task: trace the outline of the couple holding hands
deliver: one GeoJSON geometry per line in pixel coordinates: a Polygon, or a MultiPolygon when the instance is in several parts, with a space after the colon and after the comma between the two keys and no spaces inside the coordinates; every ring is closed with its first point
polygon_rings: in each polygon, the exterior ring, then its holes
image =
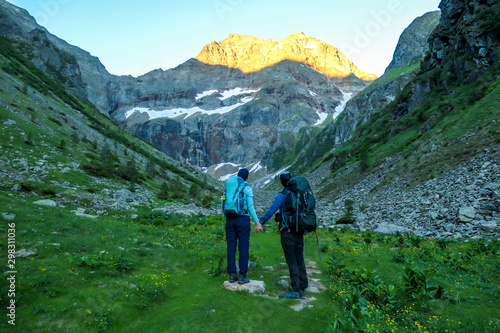
{"type": "Polygon", "coordinates": [[[250,279],[247,276],[249,256],[250,222],[250,215],[256,223],[255,229],[257,233],[263,231],[263,226],[274,214],[278,212],[276,220],[279,221],[279,229],[281,236],[281,243],[289,270],[291,285],[291,289],[281,295],[280,298],[305,299],[305,290],[308,286],[308,282],[303,252],[304,246],[304,231],[290,230],[283,221],[287,218],[284,209],[284,203],[287,191],[287,183],[292,177],[290,173],[286,171],[279,173],[279,179],[284,188],[276,196],[267,212],[259,219],[254,208],[252,187],[246,182],[249,174],[248,168],[241,168],[237,175],[230,178],[226,183],[226,190],[223,202],[223,210],[226,220],[227,262],[227,271],[230,276],[230,282],[242,284],[249,283],[250,279]],[[239,212],[229,211],[231,199],[235,201],[235,206],[239,205],[243,208],[239,212]],[[239,274],[237,273],[236,260],[236,251],[237,245],[239,252],[239,274]],[[236,192],[229,189],[231,183],[235,184],[236,192]]]}

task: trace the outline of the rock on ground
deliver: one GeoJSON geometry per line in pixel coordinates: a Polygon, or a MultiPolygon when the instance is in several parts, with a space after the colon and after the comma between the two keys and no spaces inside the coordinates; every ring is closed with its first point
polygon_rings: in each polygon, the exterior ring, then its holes
{"type": "Polygon", "coordinates": [[[57,204],[54,200],[46,199],[44,200],[40,200],[33,202],[35,204],[44,206],[55,207],[57,206],[57,204]]]}
{"type": "Polygon", "coordinates": [[[23,257],[28,257],[36,254],[37,253],[31,250],[22,249],[14,253],[16,258],[23,257]]]}
{"type": "Polygon", "coordinates": [[[10,220],[14,220],[16,216],[15,214],[7,213],[3,213],[2,216],[3,219],[10,221],[10,220]]]}
{"type": "Polygon", "coordinates": [[[245,284],[233,283],[224,280],[223,287],[224,288],[231,291],[237,291],[242,290],[247,291],[251,293],[264,293],[265,291],[265,283],[262,281],[254,280],[250,280],[250,282],[245,284]]]}

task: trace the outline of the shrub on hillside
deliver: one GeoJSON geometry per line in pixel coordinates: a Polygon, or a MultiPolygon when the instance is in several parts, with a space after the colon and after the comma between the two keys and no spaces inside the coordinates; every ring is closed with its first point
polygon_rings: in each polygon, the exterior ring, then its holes
{"type": "Polygon", "coordinates": [[[354,205],[354,201],[350,199],[346,199],[344,202],[345,211],[343,216],[336,220],[336,224],[353,224],[355,221],[353,203],[354,205]]]}

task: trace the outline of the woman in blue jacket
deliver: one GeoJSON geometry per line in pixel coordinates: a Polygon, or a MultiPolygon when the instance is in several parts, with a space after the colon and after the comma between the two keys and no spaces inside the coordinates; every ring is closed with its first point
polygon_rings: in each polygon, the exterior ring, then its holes
{"type": "MultiPolygon", "coordinates": [[[[226,216],[226,224],[225,228],[226,232],[227,250],[227,271],[230,275],[230,279],[229,281],[233,283],[237,281],[240,284],[250,283],[250,280],[247,276],[249,256],[250,221],[250,215],[255,222],[259,221],[254,207],[252,187],[248,184],[246,182],[243,188],[244,206],[245,215],[233,217],[226,216]],[[238,261],[239,265],[239,275],[238,277],[236,266],[236,248],[238,245],[239,255],[238,261]]],[[[237,174],[243,181],[247,180],[249,173],[248,169],[242,167],[237,174]]]]}

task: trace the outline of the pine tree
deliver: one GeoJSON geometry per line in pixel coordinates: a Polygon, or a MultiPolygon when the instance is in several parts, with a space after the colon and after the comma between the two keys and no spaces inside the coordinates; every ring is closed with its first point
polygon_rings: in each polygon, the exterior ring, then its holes
{"type": "Polygon", "coordinates": [[[61,140],[57,148],[62,149],[60,150],[65,150],[66,148],[66,143],[64,139],[61,139],[61,140]]]}
{"type": "Polygon", "coordinates": [[[368,151],[366,148],[362,148],[360,151],[359,157],[360,163],[359,162],[360,172],[363,172],[367,170],[369,166],[368,161],[368,151]]]}
{"type": "Polygon", "coordinates": [[[160,191],[157,195],[158,198],[163,200],[167,200],[170,198],[169,191],[169,187],[167,182],[165,180],[160,187],[160,191]]]}
{"type": "Polygon", "coordinates": [[[134,182],[138,182],[140,177],[140,174],[136,165],[135,159],[131,158],[127,163],[126,166],[125,171],[128,176],[130,181],[134,182]]]}
{"type": "Polygon", "coordinates": [[[156,166],[150,159],[146,165],[145,171],[147,175],[149,175],[151,177],[155,177],[156,173],[157,173],[156,166]]]}
{"type": "Polygon", "coordinates": [[[102,149],[99,155],[99,166],[101,169],[103,174],[108,178],[113,176],[114,168],[113,156],[108,144],[106,143],[102,148],[102,149]]]}
{"type": "Polygon", "coordinates": [[[190,198],[195,199],[200,195],[200,188],[197,184],[193,183],[190,188],[188,193],[190,198]]]}

